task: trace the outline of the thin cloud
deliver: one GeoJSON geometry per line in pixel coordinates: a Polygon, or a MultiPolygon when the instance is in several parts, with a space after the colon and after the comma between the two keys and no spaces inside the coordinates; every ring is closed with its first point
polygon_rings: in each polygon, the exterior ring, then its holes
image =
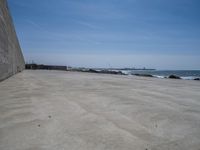
{"type": "Polygon", "coordinates": [[[89,28],[92,29],[103,29],[99,26],[95,25],[94,24],[82,21],[80,21],[76,20],[75,22],[79,24],[89,28]]]}
{"type": "Polygon", "coordinates": [[[40,26],[42,25],[38,25],[40,24],[33,22],[35,21],[30,20],[26,20],[26,22],[35,28],[41,30],[46,31],[40,26]]]}

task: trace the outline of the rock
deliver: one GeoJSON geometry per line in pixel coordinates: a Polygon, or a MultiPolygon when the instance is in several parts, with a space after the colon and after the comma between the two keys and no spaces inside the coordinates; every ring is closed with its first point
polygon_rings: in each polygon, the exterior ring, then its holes
{"type": "Polygon", "coordinates": [[[94,69],[88,69],[84,70],[82,69],[80,70],[76,70],[79,71],[84,72],[95,73],[104,74],[108,74],[121,75],[126,75],[120,71],[104,70],[102,70],[98,71],[94,69]]]}
{"type": "Polygon", "coordinates": [[[193,80],[200,81],[200,78],[196,78],[193,80]]]}
{"type": "Polygon", "coordinates": [[[153,75],[147,74],[132,74],[136,76],[147,77],[155,77],[153,75]]]}
{"type": "Polygon", "coordinates": [[[102,70],[98,73],[109,74],[121,75],[125,75],[120,71],[116,71],[106,70],[102,70]]]}
{"type": "Polygon", "coordinates": [[[89,69],[88,72],[93,73],[97,73],[99,72],[93,69],[89,69]]]}
{"type": "Polygon", "coordinates": [[[178,76],[174,75],[171,75],[167,78],[172,79],[182,79],[178,76]]]}

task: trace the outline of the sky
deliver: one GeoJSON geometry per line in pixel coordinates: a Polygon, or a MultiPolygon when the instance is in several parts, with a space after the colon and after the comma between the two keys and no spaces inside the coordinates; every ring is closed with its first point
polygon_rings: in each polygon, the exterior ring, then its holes
{"type": "Polygon", "coordinates": [[[14,22],[16,30],[25,59],[27,63],[34,62],[41,64],[64,65],[76,67],[134,67],[138,68],[143,67],[159,69],[200,69],[200,0],[8,0],[10,9],[14,22]]]}

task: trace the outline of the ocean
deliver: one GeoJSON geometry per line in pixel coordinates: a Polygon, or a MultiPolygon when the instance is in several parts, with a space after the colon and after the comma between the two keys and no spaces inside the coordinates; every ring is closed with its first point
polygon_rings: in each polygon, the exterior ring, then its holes
{"type": "Polygon", "coordinates": [[[124,73],[129,75],[134,74],[149,74],[159,78],[165,78],[171,75],[175,75],[181,77],[182,79],[191,80],[195,79],[196,78],[200,78],[200,70],[120,70],[124,73]]]}

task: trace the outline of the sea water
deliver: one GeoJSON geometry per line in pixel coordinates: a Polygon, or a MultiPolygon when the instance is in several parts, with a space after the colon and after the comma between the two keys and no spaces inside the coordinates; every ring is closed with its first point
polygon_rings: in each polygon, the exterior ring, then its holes
{"type": "Polygon", "coordinates": [[[181,77],[183,79],[192,80],[196,78],[200,78],[200,70],[120,70],[124,73],[129,75],[134,74],[149,74],[159,78],[165,78],[171,75],[175,75],[181,77]]]}

